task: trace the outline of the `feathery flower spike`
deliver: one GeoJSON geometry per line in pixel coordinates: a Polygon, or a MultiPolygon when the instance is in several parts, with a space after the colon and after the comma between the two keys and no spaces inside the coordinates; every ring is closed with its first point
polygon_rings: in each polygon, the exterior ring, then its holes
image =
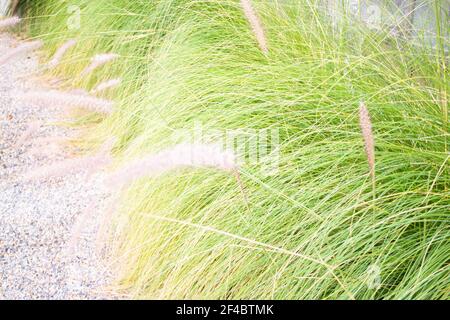
{"type": "Polygon", "coordinates": [[[74,159],[70,159],[55,163],[50,165],[44,166],[25,174],[24,179],[25,181],[42,179],[54,177],[61,177],[73,173],[85,171],[89,177],[92,173],[106,166],[111,163],[112,157],[110,152],[115,140],[111,139],[104,143],[97,154],[91,156],[87,156],[74,159]]]}
{"type": "Polygon", "coordinates": [[[67,107],[84,107],[93,111],[96,112],[108,114],[112,112],[114,104],[112,101],[101,99],[84,94],[80,93],[69,93],[53,90],[47,91],[33,91],[25,93],[18,98],[38,104],[46,104],[59,105],[67,107]]]}
{"type": "Polygon", "coordinates": [[[61,46],[59,48],[55,53],[53,57],[48,64],[48,67],[56,67],[60,62],[67,51],[71,48],[76,45],[77,42],[75,40],[71,39],[70,39],[61,46]]]}
{"type": "Polygon", "coordinates": [[[181,144],[169,149],[165,150],[155,154],[149,155],[134,161],[124,167],[124,168],[113,174],[109,180],[113,186],[116,185],[122,186],[142,177],[149,176],[155,176],[168,171],[184,167],[211,167],[226,171],[234,171],[237,167],[235,155],[230,151],[223,150],[219,145],[211,144],[181,144]]]}
{"type": "Polygon", "coordinates": [[[39,130],[43,123],[41,122],[43,121],[36,121],[29,123],[29,124],[26,130],[17,140],[15,146],[17,148],[23,145],[28,138],[34,133],[39,130]]]}
{"type": "Polygon", "coordinates": [[[106,81],[101,83],[97,86],[90,92],[93,94],[98,93],[106,90],[120,85],[121,83],[121,79],[111,79],[113,80],[106,81]]]}
{"type": "Polygon", "coordinates": [[[21,20],[19,17],[11,17],[6,19],[0,20],[0,29],[7,28],[17,25],[21,20]]]}
{"type": "Polygon", "coordinates": [[[264,30],[261,22],[259,18],[252,5],[251,0],[241,0],[241,5],[246,17],[252,28],[254,34],[261,50],[266,56],[268,53],[268,47],[266,38],[264,30]]]}
{"type": "Polygon", "coordinates": [[[2,65],[9,61],[15,57],[20,55],[21,54],[29,52],[35,50],[39,48],[43,45],[43,42],[39,40],[31,42],[27,43],[26,43],[16,48],[11,50],[7,53],[0,57],[0,65],[2,65]]]}
{"type": "Polygon", "coordinates": [[[82,77],[86,76],[99,67],[105,64],[118,58],[119,56],[118,54],[110,53],[108,54],[100,54],[95,56],[91,59],[91,63],[82,71],[81,75],[82,77]]]}
{"type": "Polygon", "coordinates": [[[359,118],[361,130],[364,141],[365,146],[365,150],[368,161],[370,174],[374,182],[375,179],[375,143],[373,134],[372,129],[372,125],[370,117],[369,112],[364,102],[361,101],[359,111],[359,118]]]}

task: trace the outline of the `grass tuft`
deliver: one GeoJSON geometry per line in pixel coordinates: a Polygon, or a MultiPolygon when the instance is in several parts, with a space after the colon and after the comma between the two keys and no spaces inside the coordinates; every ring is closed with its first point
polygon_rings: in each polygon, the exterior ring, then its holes
{"type": "MultiPolygon", "coordinates": [[[[81,8],[80,28],[67,30],[67,20],[73,18],[67,11],[66,0],[33,1],[28,9],[30,34],[46,41],[49,55],[53,53],[61,42],[77,37],[78,42],[67,61],[52,70],[51,74],[75,79],[73,83],[89,91],[97,84],[112,78],[122,78],[120,89],[106,93],[117,104],[114,111],[107,119],[82,118],[79,122],[96,123],[85,139],[96,143],[111,135],[119,138],[115,150],[117,163],[126,165],[134,159],[172,148],[180,134],[202,123],[205,143],[219,142],[224,131],[245,132],[240,144],[249,145],[258,132],[267,129],[279,130],[277,171],[266,174],[263,163],[243,163],[239,168],[239,185],[234,176],[212,168],[172,170],[137,181],[122,192],[115,214],[108,215],[118,277],[117,286],[134,298],[338,299],[449,299],[450,258],[448,121],[447,38],[443,31],[436,35],[437,48],[421,47],[383,30],[370,30],[364,25],[343,19],[337,27],[320,9],[318,0],[252,1],[271,54],[261,55],[263,37],[259,34],[260,49],[255,44],[255,35],[249,32],[249,22],[239,0],[162,0],[146,1],[74,0],[70,3],[81,8]],[[103,52],[116,52],[121,58],[108,68],[99,69],[88,77],[78,77],[91,57],[103,52]],[[368,111],[362,110],[363,140],[356,108],[361,100],[369,107],[373,133],[370,129],[368,111]],[[376,151],[377,191],[371,193],[373,179],[367,173],[367,161],[373,176],[376,151]],[[372,280],[374,269],[379,285],[372,280]]],[[[248,148],[235,153],[240,158],[248,157],[248,148]]]]}

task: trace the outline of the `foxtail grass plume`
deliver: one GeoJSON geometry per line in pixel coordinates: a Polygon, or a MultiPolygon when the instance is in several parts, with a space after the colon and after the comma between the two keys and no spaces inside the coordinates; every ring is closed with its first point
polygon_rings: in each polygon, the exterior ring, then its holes
{"type": "Polygon", "coordinates": [[[373,181],[375,180],[375,143],[373,134],[372,129],[372,125],[370,117],[369,112],[364,102],[361,101],[359,109],[359,117],[360,125],[365,146],[365,150],[368,161],[369,167],[369,171],[373,181]]]}
{"type": "Polygon", "coordinates": [[[43,44],[43,42],[39,40],[31,42],[27,43],[26,43],[17,47],[17,48],[11,50],[7,53],[0,57],[0,65],[2,65],[6,63],[12,59],[20,55],[40,48],[43,44]]]}
{"type": "Polygon", "coordinates": [[[72,93],[62,92],[55,90],[50,90],[46,91],[32,91],[25,93],[21,96],[19,96],[20,99],[41,105],[58,105],[66,107],[83,107],[88,109],[92,111],[106,114],[110,114],[113,110],[114,103],[111,101],[90,96],[86,94],[72,93]]]}
{"type": "MultiPolygon", "coordinates": [[[[63,136],[50,136],[34,139],[33,142],[34,147],[28,150],[27,154],[31,156],[37,156],[55,157],[55,155],[64,156],[64,149],[62,146],[67,141],[67,137],[63,136]]],[[[96,154],[100,154],[102,152],[101,148],[100,151],[96,154]]],[[[108,144],[105,142],[104,147],[108,144]]],[[[104,156],[107,153],[103,152],[104,156]]],[[[112,150],[112,144],[111,147],[112,150]]]]}
{"type": "Polygon", "coordinates": [[[35,121],[30,123],[25,131],[17,140],[15,144],[16,149],[17,148],[23,145],[28,138],[34,133],[38,131],[41,127],[42,126],[42,122],[40,121],[35,121]]]}
{"type": "Polygon", "coordinates": [[[68,93],[76,95],[87,96],[89,96],[89,94],[86,90],[82,89],[72,89],[74,90],[70,90],[68,93]]]}
{"type": "Polygon", "coordinates": [[[82,71],[81,75],[82,77],[86,76],[92,72],[99,67],[105,64],[118,58],[119,56],[118,54],[110,53],[108,54],[100,54],[95,56],[91,59],[91,63],[82,71]]]}
{"type": "Polygon", "coordinates": [[[66,175],[81,172],[85,172],[89,177],[94,172],[100,170],[104,167],[110,164],[112,160],[111,151],[115,140],[111,139],[104,143],[97,154],[92,156],[88,156],[65,160],[60,162],[38,168],[24,175],[24,181],[30,181],[51,178],[61,177],[66,175]]]}
{"type": "Polygon", "coordinates": [[[109,89],[120,85],[121,83],[121,79],[117,78],[119,79],[114,79],[107,81],[101,83],[92,90],[91,93],[94,94],[102,92],[109,89]]]}
{"type": "Polygon", "coordinates": [[[265,33],[261,22],[257,14],[252,5],[251,0],[241,0],[241,5],[248,21],[252,28],[254,34],[261,50],[266,56],[268,53],[268,47],[265,33]]]}
{"type": "Polygon", "coordinates": [[[134,161],[112,175],[109,180],[112,186],[122,186],[142,177],[156,176],[165,172],[179,168],[188,167],[209,167],[227,171],[233,171],[237,169],[236,158],[234,154],[230,151],[224,150],[218,145],[214,144],[181,144],[169,149],[165,150],[155,154],[150,155],[134,161]]]}
{"type": "Polygon", "coordinates": [[[104,210],[93,210],[97,205],[95,200],[90,200],[81,214],[77,218],[74,225],[71,230],[71,235],[67,244],[67,249],[69,253],[75,253],[82,237],[83,228],[89,229],[93,222],[99,226],[96,237],[95,244],[95,249],[100,256],[103,248],[103,237],[106,239],[108,227],[111,222],[114,213],[116,209],[117,196],[114,196],[109,199],[109,203],[104,210]],[[102,215],[100,224],[95,223],[98,214],[102,215]]]}
{"type": "Polygon", "coordinates": [[[58,156],[62,156],[64,155],[63,150],[60,145],[56,141],[48,143],[43,144],[40,140],[35,141],[37,140],[33,141],[34,146],[27,150],[26,154],[30,157],[46,157],[48,158],[58,156]]]}
{"type": "Polygon", "coordinates": [[[56,67],[61,61],[66,52],[71,48],[77,44],[76,40],[70,39],[58,48],[58,49],[48,64],[48,67],[56,67]]]}
{"type": "Polygon", "coordinates": [[[52,165],[44,166],[25,174],[24,179],[25,181],[32,180],[38,180],[48,178],[52,178],[61,177],[70,174],[80,172],[86,170],[92,170],[103,165],[104,163],[99,161],[98,157],[81,157],[83,158],[70,159],[59,162],[52,165]]]}
{"type": "Polygon", "coordinates": [[[82,230],[86,223],[92,216],[93,214],[92,209],[96,204],[91,200],[83,211],[81,215],[77,217],[77,218],[71,232],[71,235],[68,242],[67,243],[67,249],[70,254],[73,254],[79,242],[80,237],[82,230]]]}
{"type": "Polygon", "coordinates": [[[22,20],[18,17],[11,17],[6,19],[0,20],[0,30],[2,29],[11,27],[16,25],[22,20]]]}
{"type": "Polygon", "coordinates": [[[34,143],[35,144],[39,146],[44,146],[52,144],[60,144],[64,142],[66,138],[67,137],[61,136],[48,136],[46,137],[38,138],[33,141],[34,143]]]}
{"type": "MultiPolygon", "coordinates": [[[[99,160],[97,161],[100,165],[100,167],[105,166],[112,162],[113,158],[112,153],[113,148],[117,141],[118,140],[114,137],[110,137],[112,138],[107,139],[100,147],[98,151],[94,157],[99,160]]],[[[99,166],[91,166],[86,169],[87,177],[88,178],[90,178],[99,168],[99,166]]]]}

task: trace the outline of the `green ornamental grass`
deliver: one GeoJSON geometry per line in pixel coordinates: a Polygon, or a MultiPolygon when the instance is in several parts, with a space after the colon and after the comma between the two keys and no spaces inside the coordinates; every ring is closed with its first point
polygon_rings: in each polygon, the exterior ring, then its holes
{"type": "MultiPolygon", "coordinates": [[[[108,217],[117,289],[133,298],[248,299],[448,299],[450,291],[449,156],[447,39],[448,17],[438,14],[439,29],[435,49],[422,47],[384,31],[368,29],[365,25],[345,20],[335,27],[314,1],[252,1],[252,10],[263,31],[267,47],[262,45],[240,0],[70,0],[37,0],[25,2],[29,34],[45,41],[49,59],[69,39],[77,41],[50,73],[66,79],[65,85],[79,87],[91,91],[101,82],[121,78],[120,87],[99,93],[100,98],[115,100],[114,112],[110,116],[87,115],[79,119],[80,123],[93,125],[86,143],[100,143],[112,135],[119,139],[114,149],[117,168],[147,154],[155,154],[177,144],[173,134],[201,123],[211,141],[227,129],[251,132],[242,141],[248,144],[258,130],[273,129],[279,132],[279,169],[271,174],[264,172],[262,163],[242,163],[237,175],[212,168],[179,168],[155,177],[143,177],[121,191],[117,210],[108,217]],[[120,55],[115,61],[81,77],[93,56],[106,53],[120,55]],[[369,116],[372,137],[367,137],[362,118],[369,116]]],[[[246,157],[246,148],[238,156],[246,157]]]]}

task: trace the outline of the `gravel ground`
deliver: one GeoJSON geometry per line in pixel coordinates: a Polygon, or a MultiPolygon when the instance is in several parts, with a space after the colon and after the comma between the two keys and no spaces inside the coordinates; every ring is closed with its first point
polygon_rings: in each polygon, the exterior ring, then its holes
{"type": "MultiPolygon", "coordinates": [[[[63,177],[24,182],[23,175],[34,168],[70,158],[71,151],[57,143],[42,138],[56,137],[61,140],[73,136],[76,132],[53,124],[61,119],[61,110],[56,106],[38,106],[17,99],[21,92],[34,89],[41,89],[45,85],[35,80],[29,80],[30,76],[38,67],[38,61],[35,54],[17,57],[8,64],[0,67],[0,299],[106,299],[110,298],[103,288],[107,285],[110,275],[96,247],[95,241],[102,213],[110,196],[104,185],[104,175],[98,171],[88,180],[85,173],[70,174],[63,177]],[[75,224],[83,214],[89,216],[75,245],[70,245],[75,224]],[[40,121],[43,125],[29,136],[22,146],[17,146],[17,140],[23,135],[30,123],[40,121]]],[[[7,34],[0,34],[0,56],[8,50],[18,45],[19,41],[7,34]]]]}

